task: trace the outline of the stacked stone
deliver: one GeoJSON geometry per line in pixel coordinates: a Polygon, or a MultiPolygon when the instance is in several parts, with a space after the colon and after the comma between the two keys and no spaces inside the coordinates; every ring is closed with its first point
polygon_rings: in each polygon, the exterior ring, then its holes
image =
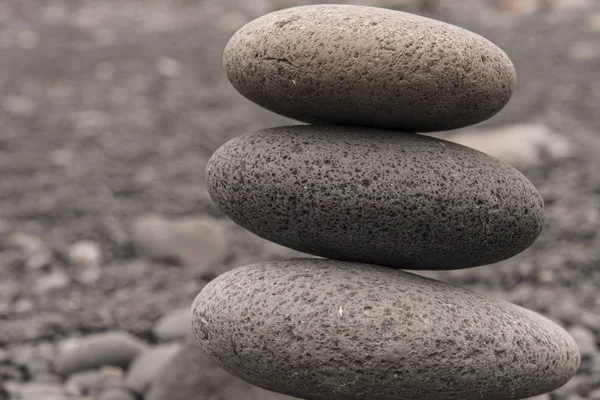
{"type": "Polygon", "coordinates": [[[436,270],[474,267],[506,259],[529,247],[541,231],[544,219],[542,198],[532,184],[511,166],[470,148],[410,132],[442,131],[467,126],[491,117],[508,102],[515,84],[515,70],[509,58],[492,43],[471,32],[434,20],[395,11],[361,6],[322,5],[292,8],[268,14],[242,27],[225,49],[224,62],[230,81],[243,95],[271,111],[315,125],[290,126],[268,129],[233,139],[215,152],[206,169],[209,192],[222,211],[243,227],[268,240],[327,259],[309,258],[249,265],[223,274],[204,288],[193,304],[193,327],[198,342],[207,355],[232,374],[263,388],[305,399],[504,399],[519,399],[550,391],[568,382],[580,365],[576,343],[560,326],[530,311],[453,285],[405,272],[399,269],[436,270]]]}

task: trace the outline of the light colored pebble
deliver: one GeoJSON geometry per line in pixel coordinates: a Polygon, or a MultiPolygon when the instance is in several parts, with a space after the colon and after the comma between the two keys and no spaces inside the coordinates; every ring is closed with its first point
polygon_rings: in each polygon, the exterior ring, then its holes
{"type": "Polygon", "coordinates": [[[178,352],[182,346],[178,343],[160,345],[149,349],[138,355],[129,368],[125,382],[128,387],[139,393],[144,393],[159,374],[163,373],[166,366],[178,352]]]}
{"type": "Polygon", "coordinates": [[[589,358],[595,355],[598,351],[597,344],[597,340],[595,335],[593,331],[586,327],[582,325],[574,325],[569,327],[568,331],[575,340],[579,348],[581,354],[583,358],[589,358]]]}
{"type": "Polygon", "coordinates": [[[93,241],[85,240],[74,243],[69,249],[69,257],[72,264],[82,267],[95,267],[99,265],[101,261],[101,250],[99,244],[93,241]]]}
{"type": "Polygon", "coordinates": [[[156,66],[156,70],[162,75],[169,78],[177,78],[181,75],[182,69],[181,63],[177,60],[172,58],[166,57],[162,57],[157,61],[156,66]]]}
{"type": "Polygon", "coordinates": [[[227,247],[227,241],[222,223],[214,218],[204,216],[175,219],[169,219],[158,215],[150,214],[141,217],[135,220],[132,226],[132,240],[138,254],[151,259],[173,261],[196,269],[200,271],[210,271],[218,267],[218,263],[225,258],[227,247]]]}
{"type": "Polygon", "coordinates": [[[124,387],[111,387],[106,389],[98,396],[98,400],[137,400],[137,396],[133,391],[128,389],[124,387]]]}
{"type": "Polygon", "coordinates": [[[68,376],[76,372],[108,366],[126,367],[139,353],[145,350],[147,346],[144,342],[128,333],[120,331],[112,331],[110,332],[98,333],[82,337],[66,339],[59,344],[59,354],[57,362],[57,372],[63,376],[68,376]]]}
{"type": "Polygon", "coordinates": [[[8,239],[8,244],[22,252],[22,255],[25,261],[25,266],[29,269],[34,269],[32,270],[40,269],[49,265],[52,260],[52,252],[48,245],[44,241],[37,237],[26,233],[14,233],[8,239]]]}
{"type": "Polygon", "coordinates": [[[27,30],[22,30],[17,33],[17,42],[19,46],[23,49],[28,50],[33,50],[37,48],[39,44],[40,40],[39,35],[35,31],[27,30]]]}
{"type": "Polygon", "coordinates": [[[163,342],[183,339],[191,333],[191,314],[189,308],[184,308],[182,309],[174,310],[162,316],[156,323],[152,330],[152,331],[156,338],[163,342]]]}
{"type": "Polygon", "coordinates": [[[66,288],[70,284],[71,280],[70,276],[65,272],[60,270],[51,273],[42,275],[38,278],[34,288],[35,292],[39,294],[47,294],[59,291],[66,288]]]}
{"type": "Polygon", "coordinates": [[[568,157],[574,153],[574,149],[567,137],[553,131],[545,125],[530,123],[531,124],[518,124],[485,130],[471,130],[444,135],[444,139],[478,150],[508,163],[519,168],[528,168],[541,165],[544,160],[544,155],[550,161],[555,161],[568,157]]]}
{"type": "Polygon", "coordinates": [[[5,96],[2,100],[1,104],[3,109],[8,113],[18,117],[31,117],[35,112],[37,108],[37,104],[36,101],[28,97],[15,95],[13,96],[5,96]]]}

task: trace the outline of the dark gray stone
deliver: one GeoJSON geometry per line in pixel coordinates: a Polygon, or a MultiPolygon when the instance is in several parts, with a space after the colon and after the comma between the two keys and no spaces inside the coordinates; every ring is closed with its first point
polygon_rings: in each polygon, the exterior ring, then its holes
{"type": "Polygon", "coordinates": [[[286,261],[260,263],[235,269],[218,277],[207,285],[193,302],[192,322],[196,337],[206,354],[229,372],[249,382],[269,389],[305,399],[438,400],[503,400],[520,399],[550,391],[564,384],[574,375],[580,362],[578,349],[573,339],[559,326],[536,313],[506,302],[492,299],[458,286],[385,267],[321,259],[295,259],[286,261]]]}
{"type": "Polygon", "coordinates": [[[505,53],[492,43],[478,35],[450,24],[402,12],[370,7],[343,5],[315,5],[287,9],[268,14],[245,25],[231,38],[224,52],[224,65],[230,81],[240,93],[263,107],[282,115],[306,122],[358,125],[421,132],[447,130],[474,124],[489,118],[502,109],[512,95],[516,79],[515,67],[505,53]]]}
{"type": "Polygon", "coordinates": [[[148,400],[189,400],[193,399],[244,400],[293,400],[294,398],[256,387],[229,374],[208,358],[195,342],[191,334],[182,349],[154,382],[146,398],[148,400]]]}
{"type": "Polygon", "coordinates": [[[214,153],[206,169],[208,189],[215,203],[235,222],[263,238],[299,251],[328,258],[369,263],[407,269],[457,269],[488,264],[508,258],[529,247],[540,233],[544,220],[542,199],[533,185],[519,172],[507,164],[475,150],[443,140],[415,134],[402,134],[369,128],[334,126],[291,126],[264,130],[232,139],[214,153]]]}
{"type": "Polygon", "coordinates": [[[147,345],[139,339],[126,332],[118,331],[114,331],[89,335],[79,338],[71,338],[64,341],[59,345],[60,349],[57,365],[57,372],[63,376],[68,376],[73,373],[91,369],[95,369],[105,366],[127,367],[132,360],[141,352],[147,348],[147,345]]]}

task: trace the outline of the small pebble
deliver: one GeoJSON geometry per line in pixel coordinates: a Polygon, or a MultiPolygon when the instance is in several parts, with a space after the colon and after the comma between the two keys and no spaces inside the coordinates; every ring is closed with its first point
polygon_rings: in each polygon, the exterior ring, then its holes
{"type": "Polygon", "coordinates": [[[153,333],[160,341],[164,342],[183,339],[191,333],[191,314],[189,308],[185,308],[172,311],[162,316],[156,323],[152,330],[153,333]]]}
{"type": "Polygon", "coordinates": [[[94,267],[99,265],[101,261],[101,251],[99,245],[95,242],[86,240],[78,242],[72,245],[69,250],[69,257],[72,263],[75,265],[83,267],[94,267]]]}
{"type": "Polygon", "coordinates": [[[7,385],[7,388],[10,394],[14,396],[15,399],[32,400],[68,400],[68,395],[65,391],[63,385],[59,383],[49,383],[27,382],[20,384],[15,384],[7,385]]]}
{"type": "Polygon", "coordinates": [[[133,222],[132,230],[132,239],[137,252],[141,255],[155,260],[175,262],[195,269],[208,271],[217,268],[218,264],[227,255],[227,239],[221,222],[216,219],[207,216],[170,219],[157,215],[144,215],[133,222]]]}
{"type": "Polygon", "coordinates": [[[102,388],[104,379],[101,373],[97,370],[87,370],[85,371],[77,372],[70,375],[65,383],[65,387],[68,393],[79,396],[88,395],[93,395],[102,388]]]}
{"type": "Polygon", "coordinates": [[[572,325],[568,330],[569,334],[574,338],[579,348],[582,358],[588,359],[595,355],[598,351],[596,342],[596,338],[593,332],[588,328],[582,325],[572,325]]]}
{"type": "Polygon", "coordinates": [[[106,389],[98,396],[98,400],[138,400],[137,396],[132,390],[122,387],[111,387],[106,389]]]}
{"type": "Polygon", "coordinates": [[[600,388],[598,388],[589,393],[589,395],[588,400],[600,400],[600,388]]]}
{"type": "MultiPolygon", "coordinates": [[[[159,374],[163,373],[166,365],[170,363],[171,359],[180,351],[181,345],[177,343],[158,346],[147,350],[139,354],[133,362],[128,371],[125,383],[128,387],[134,390],[138,393],[144,393],[148,389],[150,385],[159,374]]],[[[189,318],[189,309],[188,316],[189,318]]]]}
{"type": "Polygon", "coordinates": [[[454,133],[443,137],[449,141],[475,149],[506,162],[518,168],[529,168],[538,166],[546,162],[555,162],[574,154],[574,148],[568,137],[558,134],[543,124],[516,124],[493,129],[483,130],[477,130],[454,133]]]}
{"type": "Polygon", "coordinates": [[[164,57],[158,60],[156,64],[156,70],[162,75],[166,77],[172,78],[176,78],[180,76],[182,70],[181,63],[177,60],[172,58],[164,57]]]}
{"type": "Polygon", "coordinates": [[[43,295],[59,291],[64,289],[68,287],[71,282],[71,279],[69,275],[63,271],[59,270],[48,274],[42,275],[39,277],[35,286],[34,289],[37,294],[43,295]]]}
{"type": "Polygon", "coordinates": [[[76,372],[108,366],[127,367],[134,358],[148,347],[144,342],[128,333],[120,331],[113,331],[104,333],[92,334],[87,336],[67,339],[59,344],[59,354],[57,362],[57,371],[63,376],[68,376],[76,372]]]}
{"type": "Polygon", "coordinates": [[[37,108],[37,102],[30,98],[23,96],[8,96],[3,98],[0,104],[5,111],[10,114],[16,117],[29,117],[33,116],[37,108]]]}
{"type": "Polygon", "coordinates": [[[8,244],[20,250],[25,263],[25,267],[29,269],[36,270],[46,267],[52,262],[52,251],[46,244],[44,241],[37,237],[26,233],[15,233],[8,238],[8,244]]]}

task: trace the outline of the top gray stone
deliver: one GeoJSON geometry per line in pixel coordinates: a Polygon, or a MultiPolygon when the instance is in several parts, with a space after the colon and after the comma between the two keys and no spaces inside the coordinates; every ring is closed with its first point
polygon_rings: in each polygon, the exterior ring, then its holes
{"type": "Polygon", "coordinates": [[[478,35],[453,25],[403,12],[371,7],[344,5],[316,5],[291,8],[271,13],[246,24],[231,38],[224,52],[224,66],[230,81],[239,92],[256,103],[276,113],[305,122],[369,126],[406,131],[426,132],[448,130],[475,124],[491,117],[503,108],[512,94],[516,79],[514,67],[505,53],[492,43],[478,35]]]}

